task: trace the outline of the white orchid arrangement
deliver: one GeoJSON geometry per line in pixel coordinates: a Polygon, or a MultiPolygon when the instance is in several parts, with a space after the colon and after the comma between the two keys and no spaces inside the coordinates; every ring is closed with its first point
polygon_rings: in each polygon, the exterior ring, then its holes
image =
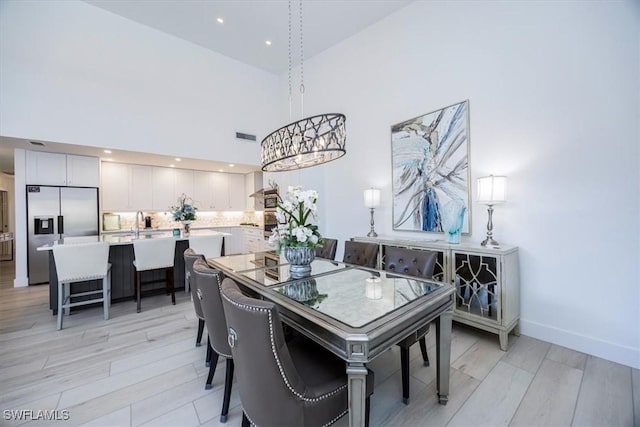
{"type": "Polygon", "coordinates": [[[310,219],[316,219],[317,201],[318,195],[315,190],[303,190],[303,186],[289,186],[286,199],[277,203],[276,215],[279,225],[273,229],[269,239],[269,244],[273,246],[277,245],[278,252],[284,247],[307,247],[311,248],[322,247],[324,242],[318,230],[317,225],[309,223],[310,219]]]}

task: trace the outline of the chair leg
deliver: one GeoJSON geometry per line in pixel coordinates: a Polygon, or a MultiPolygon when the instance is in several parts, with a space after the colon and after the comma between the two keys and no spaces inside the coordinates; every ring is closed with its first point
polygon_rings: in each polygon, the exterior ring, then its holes
{"type": "Polygon", "coordinates": [[[64,298],[64,287],[62,283],[58,283],[58,303],[57,324],[57,330],[61,330],[62,329],[63,317],[62,319],[63,313],[63,307],[62,309],[64,298]]]}
{"type": "Polygon", "coordinates": [[[409,404],[409,348],[402,346],[401,349],[401,369],[402,385],[403,399],[403,403],[407,405],[409,404]]]}
{"type": "MultiPolygon", "coordinates": [[[[65,291],[64,296],[65,294],[65,298],[63,300],[63,304],[68,301],[69,306],[71,303],[71,284],[72,283],[68,282],[64,284],[65,291]]],[[[68,307],[64,309],[65,313],[63,314],[71,315],[70,311],[72,307],[68,307]]]]}
{"type": "Polygon", "coordinates": [[[227,358],[226,363],[225,385],[223,403],[222,410],[220,418],[220,423],[226,423],[228,414],[230,402],[231,392],[233,381],[234,363],[232,358],[227,358]]]}
{"type": "Polygon", "coordinates": [[[175,297],[174,276],[174,269],[175,268],[171,267],[166,270],[168,275],[168,281],[171,295],[172,303],[174,306],[176,303],[175,297]]]}
{"type": "Polygon", "coordinates": [[[250,427],[251,424],[248,419],[246,415],[243,410],[242,415],[242,421],[241,426],[244,427],[250,427]]]}
{"type": "Polygon", "coordinates": [[[368,396],[365,401],[365,427],[369,427],[370,413],[370,396],[368,396]]]}
{"type": "Polygon", "coordinates": [[[209,344],[209,346],[211,349],[211,357],[209,369],[209,373],[207,379],[207,381],[205,387],[207,390],[212,388],[212,380],[215,373],[216,368],[219,356],[218,353],[213,350],[209,344]]]}
{"type": "Polygon", "coordinates": [[[419,339],[419,344],[423,359],[424,366],[430,366],[426,345],[426,336],[423,336],[423,337],[419,339]]]}
{"type": "Polygon", "coordinates": [[[200,347],[201,345],[201,341],[203,333],[205,321],[202,319],[198,319],[198,327],[196,343],[195,347],[200,347]]]}
{"type": "Polygon", "coordinates": [[[108,320],[110,316],[110,295],[111,275],[111,271],[109,270],[106,276],[102,279],[103,293],[103,302],[104,320],[108,320]]]}
{"type": "Polygon", "coordinates": [[[141,273],[140,271],[136,271],[136,285],[137,305],[137,313],[141,313],[141,273]]]}
{"type": "Polygon", "coordinates": [[[212,348],[210,344],[210,340],[208,337],[207,342],[207,348],[205,364],[206,367],[210,367],[211,363],[212,352],[213,352],[212,348]]]}

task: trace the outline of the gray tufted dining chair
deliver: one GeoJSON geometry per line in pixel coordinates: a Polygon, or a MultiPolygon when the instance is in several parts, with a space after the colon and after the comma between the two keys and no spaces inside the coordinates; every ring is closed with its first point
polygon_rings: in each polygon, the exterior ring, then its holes
{"type": "MultiPolygon", "coordinates": [[[[404,275],[411,276],[423,279],[431,279],[433,274],[437,258],[437,253],[432,251],[386,246],[384,252],[384,271],[393,272],[404,275]]],[[[409,350],[412,344],[419,342],[424,364],[425,366],[429,366],[429,361],[426,346],[425,336],[429,332],[430,324],[428,324],[396,344],[401,348],[401,365],[403,396],[403,403],[409,404],[409,350]]]]}
{"type": "Polygon", "coordinates": [[[194,262],[193,269],[192,285],[196,287],[196,293],[201,305],[208,331],[210,352],[210,364],[208,377],[206,382],[205,389],[212,389],[212,382],[219,356],[226,357],[226,367],[224,393],[220,422],[225,423],[228,415],[234,371],[234,362],[227,339],[227,328],[220,293],[220,287],[222,279],[222,273],[218,270],[210,268],[203,259],[199,259],[194,262]]]}
{"type": "Polygon", "coordinates": [[[379,245],[372,243],[349,241],[345,241],[345,248],[343,258],[344,263],[352,264],[370,268],[375,268],[377,264],[377,260],[379,248],[379,245]]]}
{"type": "MultiPolygon", "coordinates": [[[[228,336],[234,360],[238,367],[237,384],[243,408],[243,426],[250,424],[276,426],[323,426],[332,424],[348,412],[348,386],[345,362],[301,334],[286,342],[278,310],[274,303],[245,296],[232,279],[226,278],[222,284],[222,295],[225,315],[228,327],[228,336]]],[[[370,401],[370,396],[373,392],[374,374],[369,370],[366,380],[367,395],[365,413],[365,425],[368,425],[370,401]]]]}
{"type": "Polygon", "coordinates": [[[325,243],[323,247],[316,248],[315,258],[321,258],[325,259],[334,260],[335,258],[337,247],[337,239],[325,238],[325,243]]]}

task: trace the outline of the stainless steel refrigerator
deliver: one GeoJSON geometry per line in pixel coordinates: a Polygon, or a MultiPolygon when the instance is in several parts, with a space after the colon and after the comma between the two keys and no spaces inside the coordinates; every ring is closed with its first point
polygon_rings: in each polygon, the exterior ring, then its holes
{"type": "Polygon", "coordinates": [[[37,251],[38,247],[62,238],[72,236],[99,235],[98,188],[59,187],[45,186],[27,186],[28,255],[28,273],[30,285],[49,282],[48,251],[37,251]]]}

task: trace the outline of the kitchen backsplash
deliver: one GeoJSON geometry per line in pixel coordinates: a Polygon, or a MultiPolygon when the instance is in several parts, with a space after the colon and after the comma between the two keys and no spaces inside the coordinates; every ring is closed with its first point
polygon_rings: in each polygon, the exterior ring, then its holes
{"type": "MultiPolygon", "coordinates": [[[[197,220],[191,222],[191,228],[202,227],[229,226],[236,226],[242,224],[257,224],[262,227],[263,221],[263,214],[261,211],[251,212],[203,212],[197,211],[197,220]]],[[[181,228],[181,224],[173,220],[171,214],[167,212],[144,212],[144,216],[151,216],[152,228],[168,229],[177,228],[181,228]]],[[[110,214],[119,215],[120,219],[121,230],[132,230],[135,226],[135,213],[129,212],[113,212],[110,214]]],[[[140,229],[144,228],[144,220],[139,220],[140,229]]]]}

